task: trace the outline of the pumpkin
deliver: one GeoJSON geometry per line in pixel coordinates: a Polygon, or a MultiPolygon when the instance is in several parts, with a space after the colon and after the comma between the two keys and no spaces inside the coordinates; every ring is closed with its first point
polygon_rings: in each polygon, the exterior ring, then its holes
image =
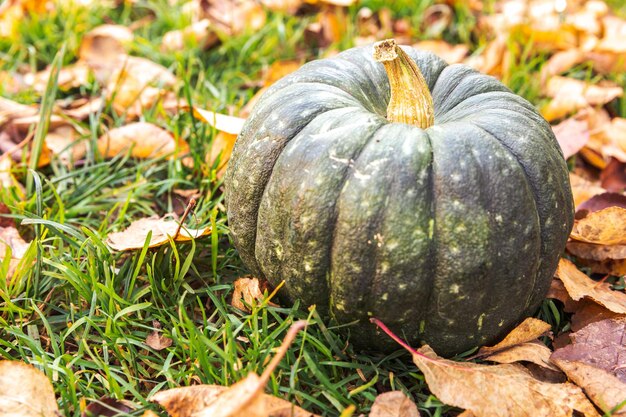
{"type": "Polygon", "coordinates": [[[275,285],[285,280],[280,295],[287,303],[299,299],[340,323],[349,323],[350,340],[359,350],[388,351],[393,344],[368,320],[374,316],[414,345],[425,341],[440,354],[448,356],[500,339],[519,322],[536,311],[546,293],[573,223],[573,202],[566,163],[550,127],[530,103],[513,93],[499,81],[463,65],[449,65],[431,53],[398,46],[391,39],[375,45],[350,49],[332,58],[312,61],[274,84],[258,102],[237,140],[225,178],[227,214],[233,241],[249,270],[275,285]]]}

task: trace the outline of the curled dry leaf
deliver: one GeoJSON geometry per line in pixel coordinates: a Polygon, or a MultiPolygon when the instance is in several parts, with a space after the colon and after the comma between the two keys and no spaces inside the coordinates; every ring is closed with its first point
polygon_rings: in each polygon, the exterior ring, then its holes
{"type": "Polygon", "coordinates": [[[193,229],[182,226],[177,221],[168,219],[168,215],[162,218],[154,217],[141,219],[133,222],[129,227],[122,232],[110,233],[105,242],[113,249],[117,251],[135,250],[142,249],[150,232],[152,233],[148,247],[156,247],[167,243],[170,238],[177,242],[185,242],[205,236],[211,233],[211,228],[193,229]]]}
{"type": "Polygon", "coordinates": [[[566,304],[565,309],[566,312],[574,313],[571,319],[571,331],[576,332],[592,323],[608,319],[616,319],[625,316],[621,314],[615,313],[592,301],[588,300],[576,301],[572,301],[566,304]]]}
{"type": "Polygon", "coordinates": [[[582,388],[590,399],[604,412],[616,417],[619,416],[626,416],[626,410],[625,406],[626,398],[626,383],[625,383],[606,371],[582,362],[576,361],[569,361],[558,359],[553,360],[566,374],[570,380],[582,388]]]}
{"type": "Polygon", "coordinates": [[[577,301],[584,298],[588,298],[610,310],[615,313],[622,314],[626,314],[626,295],[622,292],[612,290],[609,284],[596,282],[591,279],[585,274],[576,268],[576,266],[570,261],[565,259],[561,259],[556,272],[556,277],[562,281],[568,293],[573,300],[577,301]]]}
{"type": "Polygon", "coordinates": [[[612,157],[609,162],[600,175],[601,185],[608,190],[621,193],[626,190],[626,164],[619,159],[614,157],[612,157]]]}
{"type": "Polygon", "coordinates": [[[112,129],[98,139],[97,144],[98,151],[106,158],[110,158],[118,155],[123,152],[130,150],[133,157],[140,158],[160,157],[164,156],[175,157],[188,151],[188,147],[186,143],[179,139],[178,141],[167,131],[153,124],[145,122],[136,122],[117,128],[112,129]]]}
{"type": "Polygon", "coordinates": [[[621,207],[626,209],[626,196],[623,194],[612,192],[604,192],[604,193],[595,195],[578,206],[577,209],[581,211],[584,210],[589,213],[595,212],[601,210],[611,207],[621,207]]]}
{"type": "Polygon", "coordinates": [[[43,373],[32,366],[22,362],[5,360],[0,362],[0,411],[3,416],[12,417],[61,417],[58,408],[53,388],[49,380],[43,373]]]}
{"type": "MultiPolygon", "coordinates": [[[[75,88],[88,83],[92,73],[91,69],[84,61],[79,61],[75,63],[64,67],[59,70],[57,84],[59,89],[64,90],[75,88]]],[[[34,74],[30,74],[24,77],[24,81],[26,85],[33,88],[33,90],[41,94],[45,92],[51,72],[51,68],[49,67],[44,70],[38,72],[34,74]]]]}
{"type": "Polygon", "coordinates": [[[438,357],[427,344],[418,351],[408,346],[377,320],[373,318],[374,322],[412,354],[414,362],[423,374],[430,390],[438,399],[447,404],[469,410],[477,417],[497,417],[538,416],[571,417],[575,410],[589,417],[600,417],[593,406],[578,387],[569,383],[554,384],[536,380],[522,365],[512,364],[488,365],[465,362],[456,362],[438,357]]]}
{"type": "Polygon", "coordinates": [[[574,117],[566,120],[551,128],[553,131],[566,159],[576,154],[579,150],[583,148],[590,138],[588,127],[588,122],[585,120],[580,120],[574,117]]]}
{"type": "Polygon", "coordinates": [[[248,32],[256,31],[264,26],[266,19],[266,14],[264,9],[259,3],[245,0],[224,0],[217,2],[208,2],[208,6],[204,7],[202,15],[210,21],[213,31],[222,33],[229,36],[236,36],[248,32]]]}
{"type": "Polygon", "coordinates": [[[626,274],[626,245],[599,245],[583,242],[576,242],[572,241],[567,243],[566,248],[569,253],[577,257],[585,266],[590,267],[592,273],[603,273],[618,276],[626,274]]]}
{"type": "Polygon", "coordinates": [[[552,355],[552,360],[578,361],[607,371],[624,383],[626,383],[626,317],[613,318],[592,323],[574,333],[570,334],[571,344],[555,351],[552,355]]]}
{"type": "Polygon", "coordinates": [[[230,387],[225,387],[214,385],[201,385],[168,390],[156,393],[150,400],[159,404],[164,407],[171,417],[282,417],[286,416],[295,417],[317,417],[312,413],[308,412],[284,400],[263,393],[264,388],[272,373],[282,358],[298,332],[306,326],[306,321],[299,321],[292,325],[276,354],[261,376],[252,372],[245,378],[230,387]]]}
{"type": "Polygon", "coordinates": [[[133,40],[134,36],[131,30],[127,26],[109,24],[105,24],[96,27],[84,35],[79,50],[79,60],[87,62],[92,67],[98,68],[104,65],[108,65],[115,60],[118,56],[126,54],[126,47],[133,40]]]}
{"type": "Polygon", "coordinates": [[[604,28],[604,36],[597,45],[596,50],[618,54],[626,53],[626,21],[615,16],[605,16],[602,20],[604,28]]]}
{"type": "Polygon", "coordinates": [[[420,415],[417,407],[414,402],[401,391],[391,391],[378,395],[372,405],[369,417],[419,417],[420,415]]]}
{"type": "Polygon", "coordinates": [[[245,121],[243,118],[221,114],[217,113],[194,106],[192,110],[195,117],[212,126],[217,130],[234,135],[238,135],[240,133],[245,121]]]}
{"type": "MultiPolygon", "coordinates": [[[[244,311],[250,311],[249,306],[253,306],[258,302],[265,300],[264,293],[265,289],[267,289],[267,285],[265,282],[261,283],[258,278],[243,278],[238,278],[234,283],[234,287],[231,304],[234,307],[244,311]]],[[[271,301],[270,304],[275,305],[271,301]]]]}
{"type": "MultiPolygon", "coordinates": [[[[9,214],[10,210],[4,204],[0,203],[0,263],[10,255],[8,271],[6,278],[7,282],[12,278],[20,262],[25,255],[29,245],[20,235],[14,223],[13,219],[2,217],[2,214],[9,214]]],[[[1,158],[5,160],[9,158],[1,158]]]]}
{"type": "Polygon", "coordinates": [[[587,216],[575,222],[570,238],[583,242],[605,245],[615,245],[626,244],[626,209],[619,207],[608,207],[608,208],[591,213],[587,216]]]}
{"type": "Polygon", "coordinates": [[[559,370],[550,360],[551,350],[541,342],[525,342],[484,357],[483,359],[486,360],[499,363],[508,364],[518,362],[530,362],[552,371],[559,372],[559,370]]]}

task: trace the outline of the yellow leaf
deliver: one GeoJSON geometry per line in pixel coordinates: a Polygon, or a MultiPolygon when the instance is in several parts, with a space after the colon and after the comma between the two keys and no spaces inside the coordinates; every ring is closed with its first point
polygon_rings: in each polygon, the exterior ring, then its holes
{"type": "Polygon", "coordinates": [[[56,417],[60,416],[52,385],[48,379],[43,373],[32,366],[22,362],[5,360],[0,362],[0,414],[7,417],[56,417]]]}
{"type": "Polygon", "coordinates": [[[144,122],[138,122],[112,129],[98,139],[97,144],[98,151],[106,158],[110,158],[120,154],[131,149],[131,156],[138,158],[145,158],[166,156],[171,157],[186,152],[188,148],[185,142],[181,140],[177,141],[169,132],[153,124],[144,122]]]}
{"type": "Polygon", "coordinates": [[[603,245],[621,245],[626,244],[626,209],[614,206],[610,207],[591,213],[582,219],[576,221],[570,236],[573,240],[603,245]]]}
{"type": "Polygon", "coordinates": [[[177,242],[185,242],[205,236],[211,233],[211,228],[207,227],[200,229],[193,229],[185,226],[174,220],[169,220],[165,218],[160,218],[154,217],[141,219],[133,222],[129,227],[122,232],[110,233],[105,242],[113,249],[117,251],[134,250],[142,249],[149,233],[152,232],[148,246],[152,248],[166,244],[170,238],[177,242]]]}

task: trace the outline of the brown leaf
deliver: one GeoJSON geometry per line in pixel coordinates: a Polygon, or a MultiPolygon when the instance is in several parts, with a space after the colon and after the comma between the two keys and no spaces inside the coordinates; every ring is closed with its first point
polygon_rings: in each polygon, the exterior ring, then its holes
{"type": "Polygon", "coordinates": [[[83,120],[89,117],[90,114],[96,113],[102,109],[105,104],[105,100],[101,97],[90,98],[90,99],[78,106],[74,106],[64,109],[63,113],[72,118],[76,120],[83,120]]]}
{"type": "Polygon", "coordinates": [[[541,83],[542,85],[551,77],[562,73],[570,69],[574,66],[582,62],[585,58],[585,54],[580,50],[575,48],[557,52],[544,64],[541,70],[541,83]]]}
{"type": "Polygon", "coordinates": [[[626,21],[615,16],[605,16],[602,20],[604,28],[604,36],[600,41],[596,48],[599,51],[609,52],[618,54],[626,52],[626,21]]]}
{"type": "Polygon", "coordinates": [[[154,217],[146,218],[135,221],[126,229],[122,232],[110,233],[105,242],[113,249],[117,251],[135,250],[142,249],[146,241],[149,232],[152,232],[151,238],[148,247],[156,247],[167,243],[171,237],[175,242],[185,242],[205,236],[211,233],[211,227],[199,229],[192,229],[185,226],[179,227],[179,222],[167,219],[168,215],[162,218],[154,217]]]}
{"type": "Polygon", "coordinates": [[[438,357],[430,347],[425,345],[417,352],[394,335],[379,322],[373,319],[384,331],[412,353],[414,362],[422,372],[430,390],[437,398],[446,404],[469,410],[477,417],[497,417],[536,416],[571,417],[575,409],[587,416],[599,416],[595,409],[578,387],[570,383],[556,384],[546,383],[533,378],[529,371],[518,364],[486,365],[467,362],[456,362],[438,357]]]}
{"type": "MultiPolygon", "coordinates": [[[[61,68],[58,74],[57,84],[59,89],[66,90],[78,87],[82,85],[86,85],[89,81],[92,70],[85,62],[80,61],[73,64],[61,68]]],[[[51,72],[51,66],[34,74],[30,74],[24,77],[25,84],[31,87],[37,92],[41,94],[45,92],[51,72]]]]}
{"type": "Polygon", "coordinates": [[[607,190],[620,193],[626,191],[626,163],[625,163],[617,158],[613,157],[602,172],[600,173],[601,186],[607,190]]]}
{"type": "Polygon", "coordinates": [[[136,122],[112,129],[98,139],[97,144],[98,151],[106,158],[111,158],[116,156],[123,152],[130,150],[133,157],[140,158],[155,158],[165,156],[174,157],[188,151],[187,144],[181,140],[177,141],[169,132],[153,124],[145,122],[136,122]]]}
{"type": "Polygon", "coordinates": [[[414,402],[401,391],[390,391],[378,395],[372,405],[369,417],[419,417],[420,414],[414,402]]]}
{"type": "MultiPolygon", "coordinates": [[[[264,292],[267,288],[267,284],[265,282],[261,283],[258,278],[247,278],[238,278],[234,283],[234,289],[231,304],[234,307],[244,311],[250,311],[249,306],[253,306],[265,299],[264,292]]],[[[269,304],[276,306],[277,305],[270,302],[269,304]]]]}
{"type": "Polygon", "coordinates": [[[61,161],[68,165],[72,161],[76,161],[83,158],[87,152],[87,141],[82,140],[78,140],[78,133],[71,125],[57,127],[49,131],[44,140],[46,148],[52,155],[56,155],[61,161]]]}
{"type": "Polygon", "coordinates": [[[113,107],[120,114],[124,113],[130,118],[137,117],[142,114],[144,109],[150,109],[165,93],[166,89],[172,87],[177,81],[175,76],[166,68],[147,59],[133,56],[120,55],[113,62],[111,75],[102,80],[107,86],[108,98],[112,100],[113,107]]]}
{"type": "Polygon", "coordinates": [[[263,27],[266,20],[266,13],[262,6],[256,2],[240,0],[224,0],[215,2],[208,2],[208,6],[203,11],[203,16],[211,22],[213,30],[224,33],[229,36],[236,36],[248,32],[252,32],[263,27]]]}
{"type": "Polygon", "coordinates": [[[503,340],[494,346],[488,348],[487,346],[480,348],[478,355],[488,355],[516,345],[532,341],[546,334],[550,331],[551,327],[549,324],[538,319],[532,318],[527,318],[507,335],[503,340]]]}
{"type": "Polygon", "coordinates": [[[565,311],[574,313],[571,319],[571,329],[575,332],[592,323],[608,319],[614,319],[624,316],[617,313],[612,312],[600,305],[592,301],[583,299],[583,300],[575,302],[573,301],[566,306],[565,311]]]}
{"type": "Polygon", "coordinates": [[[626,317],[608,319],[593,323],[574,333],[570,334],[572,344],[557,350],[552,355],[552,360],[579,361],[607,371],[626,384],[626,317]]]}
{"type": "Polygon", "coordinates": [[[414,48],[429,51],[434,53],[446,61],[448,64],[461,63],[467,55],[469,51],[469,46],[462,44],[452,45],[442,40],[424,40],[413,45],[414,48]]]}
{"type": "Polygon", "coordinates": [[[481,359],[499,363],[508,364],[518,362],[530,362],[547,369],[558,372],[560,370],[552,364],[550,360],[551,350],[541,342],[525,342],[484,357],[481,359]]]}
{"type": "Polygon", "coordinates": [[[202,48],[208,48],[218,43],[219,42],[219,38],[216,33],[211,27],[211,22],[207,19],[203,19],[193,23],[183,29],[170,31],[165,34],[162,41],[161,48],[164,51],[176,51],[185,48],[189,45],[196,45],[202,48]]]}
{"type": "Polygon", "coordinates": [[[626,416],[626,409],[623,404],[626,400],[626,383],[625,383],[606,371],[582,362],[576,361],[569,361],[556,359],[555,363],[567,374],[568,378],[582,388],[590,399],[604,412],[614,416],[626,416]]]}
{"type": "Polygon", "coordinates": [[[14,274],[22,259],[25,255],[29,245],[20,235],[12,220],[1,216],[4,213],[10,213],[9,209],[4,204],[0,203],[0,262],[10,255],[9,266],[8,273],[6,277],[7,282],[12,279],[14,274]]]}
{"type": "Polygon", "coordinates": [[[165,349],[171,346],[173,342],[173,340],[169,338],[162,335],[160,331],[161,325],[156,319],[153,323],[154,331],[146,337],[145,343],[150,347],[158,351],[165,349]]]}
{"type": "Polygon", "coordinates": [[[576,221],[570,236],[574,240],[591,243],[606,245],[613,245],[626,244],[626,209],[619,207],[609,207],[605,209],[591,213],[582,219],[576,221]]]}
{"type": "Polygon", "coordinates": [[[61,417],[58,408],[53,388],[47,377],[40,371],[31,365],[22,362],[5,360],[0,362],[0,411],[3,416],[12,417],[61,417]]]}
{"type": "Polygon", "coordinates": [[[577,301],[584,298],[588,298],[605,307],[613,312],[621,314],[626,314],[626,295],[622,292],[612,290],[609,284],[596,282],[592,280],[585,274],[576,268],[576,266],[570,261],[565,259],[561,259],[556,272],[556,277],[562,281],[572,299],[577,301]]]}
{"type": "Polygon", "coordinates": [[[576,208],[578,212],[584,210],[590,213],[605,209],[609,207],[619,207],[626,208],[626,196],[622,194],[611,192],[604,192],[604,193],[596,195],[587,200],[576,208]]]}
{"type": "Polygon", "coordinates": [[[108,66],[115,62],[118,57],[126,54],[127,45],[132,41],[134,37],[132,32],[127,26],[109,24],[105,24],[96,27],[84,35],[78,53],[80,60],[88,63],[90,67],[97,71],[101,68],[108,66]]]}
{"type": "Polygon", "coordinates": [[[588,124],[586,120],[580,120],[574,117],[566,120],[551,128],[553,131],[566,159],[575,154],[589,141],[589,135],[588,124]]]}
{"type": "Polygon", "coordinates": [[[626,245],[600,245],[581,242],[569,241],[566,247],[568,252],[580,258],[588,260],[603,261],[609,259],[626,259],[626,245]]]}
{"type": "Polygon", "coordinates": [[[81,414],[81,417],[112,417],[117,416],[122,413],[130,413],[136,408],[129,401],[121,400],[108,397],[102,397],[96,401],[92,402],[85,408],[81,414]]]}
{"type": "Polygon", "coordinates": [[[596,195],[601,194],[606,192],[606,190],[596,183],[587,180],[573,173],[569,174],[570,179],[570,183],[572,188],[572,192],[574,199],[575,206],[578,207],[583,203],[591,198],[596,195]]]}
{"type": "Polygon", "coordinates": [[[214,385],[202,385],[173,389],[156,393],[150,400],[159,404],[173,417],[316,417],[316,416],[284,400],[263,393],[264,388],[271,374],[282,358],[298,332],[307,325],[305,321],[299,321],[292,325],[276,354],[261,376],[252,372],[245,378],[230,387],[225,387],[214,385]]]}

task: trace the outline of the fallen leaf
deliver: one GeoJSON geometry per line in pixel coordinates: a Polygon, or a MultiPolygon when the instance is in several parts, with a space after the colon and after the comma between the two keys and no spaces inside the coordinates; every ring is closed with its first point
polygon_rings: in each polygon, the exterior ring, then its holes
{"type": "Polygon", "coordinates": [[[600,174],[601,186],[607,190],[620,193],[626,191],[626,163],[612,157],[610,161],[600,174]]]}
{"type": "Polygon", "coordinates": [[[605,209],[611,207],[621,207],[626,209],[626,196],[623,194],[612,192],[603,192],[605,193],[598,194],[588,199],[577,207],[577,211],[581,211],[584,210],[590,213],[605,209]]]}
{"type": "Polygon", "coordinates": [[[607,371],[626,384],[626,317],[608,319],[592,323],[574,333],[570,334],[572,344],[557,350],[552,355],[552,360],[579,361],[607,371]]]}
{"type": "Polygon", "coordinates": [[[217,2],[208,2],[208,6],[203,9],[202,16],[210,21],[214,31],[221,32],[229,36],[236,36],[248,32],[253,32],[263,27],[266,21],[266,13],[262,6],[256,2],[241,0],[224,0],[217,2]]]}
{"type": "Polygon", "coordinates": [[[461,63],[467,55],[469,51],[469,46],[462,44],[452,45],[442,40],[424,40],[413,45],[414,48],[429,51],[434,53],[443,59],[449,64],[461,63]]]}
{"type": "Polygon", "coordinates": [[[499,417],[532,416],[571,417],[575,409],[587,416],[600,416],[578,387],[569,383],[555,384],[543,382],[536,379],[522,365],[512,364],[486,365],[467,362],[456,362],[438,357],[428,345],[423,346],[418,352],[391,333],[379,320],[371,319],[384,331],[412,354],[414,362],[423,373],[430,391],[440,400],[446,404],[469,410],[477,417],[499,417]]]}
{"type": "Polygon", "coordinates": [[[502,341],[495,345],[490,347],[487,346],[481,347],[478,353],[479,356],[488,355],[511,347],[517,345],[530,342],[550,332],[551,328],[550,324],[547,323],[535,318],[528,318],[510,332],[502,341]]]}
{"type": "Polygon", "coordinates": [[[3,360],[0,364],[0,409],[3,416],[10,417],[60,417],[60,415],[53,388],[47,377],[40,371],[31,365],[22,362],[3,360]]]}
{"type": "Polygon", "coordinates": [[[435,4],[430,6],[424,11],[422,16],[423,24],[423,32],[425,37],[430,38],[439,38],[450,25],[452,21],[453,13],[451,7],[445,4],[435,4]]]}
{"type": "Polygon", "coordinates": [[[58,127],[49,131],[44,140],[46,149],[49,150],[52,155],[56,155],[61,161],[68,165],[83,158],[87,152],[87,141],[82,140],[78,140],[78,132],[70,125],[58,127]]]}
{"type": "Polygon", "coordinates": [[[574,66],[584,61],[585,55],[582,51],[576,48],[566,50],[557,52],[548,59],[543,66],[540,73],[541,83],[543,86],[547,80],[553,76],[560,74],[570,69],[574,66]]]}
{"type": "Polygon", "coordinates": [[[566,159],[574,155],[581,149],[582,149],[589,140],[589,133],[587,121],[578,119],[574,117],[562,122],[555,126],[551,127],[561,148],[566,159]]]}
{"type": "Polygon", "coordinates": [[[626,209],[619,207],[610,207],[591,213],[582,219],[576,221],[570,236],[574,240],[591,243],[606,245],[613,245],[626,244],[626,209]]]}
{"type": "Polygon", "coordinates": [[[574,313],[571,318],[571,329],[574,333],[592,323],[608,319],[613,319],[625,316],[623,315],[615,313],[592,301],[584,299],[580,301],[568,303],[565,308],[566,312],[574,313]]]}
{"type": "Polygon", "coordinates": [[[25,255],[29,245],[20,235],[13,220],[14,219],[3,217],[2,214],[9,214],[10,212],[6,205],[0,203],[0,262],[10,256],[8,272],[6,278],[5,276],[7,282],[12,279],[16,269],[22,259],[25,255]]]}
{"type": "Polygon", "coordinates": [[[604,27],[604,37],[600,39],[600,41],[596,48],[599,51],[610,52],[615,54],[626,53],[626,21],[615,16],[606,16],[601,20],[604,27]]]}
{"type": "Polygon", "coordinates": [[[626,383],[625,383],[606,371],[582,362],[576,361],[569,361],[558,359],[553,360],[567,375],[570,380],[582,388],[590,399],[605,413],[610,413],[611,416],[626,416],[626,383]]]}
{"type": "Polygon", "coordinates": [[[164,51],[176,51],[181,50],[189,45],[196,45],[202,48],[208,48],[218,43],[220,39],[212,28],[211,22],[207,19],[203,19],[179,30],[168,31],[163,37],[161,48],[164,51]]]}
{"type": "MultiPolygon", "coordinates": [[[[59,70],[57,82],[58,89],[67,90],[88,84],[92,74],[91,68],[84,62],[79,61],[75,63],[64,67],[59,70]]],[[[46,90],[48,81],[51,73],[51,67],[49,67],[44,70],[38,72],[24,77],[25,84],[38,93],[43,94],[46,90]]]]}
{"type": "Polygon", "coordinates": [[[517,362],[530,362],[547,369],[558,372],[560,371],[556,366],[552,364],[550,360],[551,350],[541,342],[526,342],[508,348],[486,356],[481,359],[504,364],[509,364],[517,362]]]}
{"type": "Polygon", "coordinates": [[[78,54],[80,60],[87,62],[91,67],[97,69],[103,66],[110,65],[118,56],[125,55],[127,46],[133,41],[134,36],[131,30],[127,26],[109,24],[105,24],[96,27],[84,35],[80,47],[78,54]]]}
{"type": "Polygon", "coordinates": [[[24,191],[23,187],[12,174],[13,162],[12,158],[5,154],[6,155],[0,155],[0,189],[5,188],[17,187],[24,195],[24,191]]]}
{"type": "Polygon", "coordinates": [[[100,97],[96,97],[88,100],[84,103],[79,106],[72,107],[63,109],[63,113],[73,119],[78,120],[83,120],[87,118],[92,114],[96,113],[102,110],[105,104],[104,98],[100,97]]]}
{"type": "Polygon", "coordinates": [[[589,260],[602,261],[609,259],[626,259],[626,245],[599,245],[582,242],[571,241],[567,243],[566,247],[569,253],[581,258],[589,260]]]}
{"type": "Polygon", "coordinates": [[[244,379],[229,387],[214,385],[201,385],[172,389],[159,392],[151,397],[150,401],[158,403],[173,417],[300,417],[318,417],[312,413],[306,411],[282,399],[263,393],[264,388],[270,378],[271,374],[282,358],[298,332],[307,325],[305,321],[299,321],[292,325],[276,354],[261,376],[253,372],[247,375],[244,379]]]}
{"type": "Polygon", "coordinates": [[[221,114],[210,111],[194,106],[192,110],[195,117],[212,126],[217,130],[234,135],[238,135],[240,133],[244,123],[245,123],[245,119],[238,117],[221,114]]]}
{"type": "Polygon", "coordinates": [[[573,300],[577,301],[584,298],[588,298],[605,307],[613,312],[621,314],[626,314],[626,295],[622,292],[612,290],[608,283],[597,282],[592,280],[585,274],[576,268],[572,262],[566,259],[560,259],[555,276],[562,281],[566,288],[568,293],[573,300]]]}
{"type": "Polygon", "coordinates": [[[282,12],[287,14],[294,15],[303,4],[303,0],[261,0],[261,4],[270,10],[277,12],[282,12]]]}
{"type": "Polygon", "coordinates": [[[401,391],[393,391],[383,393],[377,396],[372,405],[369,417],[419,417],[420,414],[414,402],[401,391]]]}
{"type": "Polygon", "coordinates": [[[130,150],[133,157],[140,158],[174,157],[188,151],[187,144],[181,140],[177,141],[169,132],[153,124],[145,122],[136,122],[112,129],[102,136],[97,141],[97,148],[101,155],[106,158],[111,158],[123,152],[130,150]]]}
{"type": "Polygon", "coordinates": [[[151,248],[166,244],[170,238],[177,242],[185,242],[205,236],[211,233],[211,228],[207,227],[200,229],[194,229],[182,226],[176,220],[168,220],[168,214],[162,218],[155,217],[145,218],[132,222],[130,226],[122,232],[110,233],[105,242],[113,249],[117,251],[135,250],[142,249],[150,232],[152,233],[148,246],[151,248]]]}
{"type": "Polygon", "coordinates": [[[142,114],[144,109],[150,109],[165,93],[166,89],[173,87],[177,80],[175,76],[166,68],[147,59],[133,56],[119,55],[114,62],[112,72],[106,83],[106,90],[114,108],[119,114],[125,114],[130,118],[137,117],[142,114]]]}
{"type": "MultiPolygon", "coordinates": [[[[258,278],[247,278],[243,277],[235,280],[231,304],[234,307],[244,311],[250,312],[249,306],[253,306],[265,299],[264,292],[267,288],[267,284],[265,282],[261,283],[258,278]]],[[[269,302],[270,305],[277,305],[269,302]]]]}
{"type": "Polygon", "coordinates": [[[81,414],[81,417],[115,417],[122,413],[131,413],[136,408],[128,401],[106,397],[102,397],[92,402],[85,408],[81,414]]]}
{"type": "Polygon", "coordinates": [[[161,326],[159,322],[155,320],[153,323],[154,331],[147,336],[145,343],[150,347],[155,350],[159,351],[167,348],[171,346],[174,341],[170,338],[163,336],[160,330],[161,326]]]}
{"type": "Polygon", "coordinates": [[[598,184],[585,179],[582,177],[573,173],[569,174],[571,184],[574,203],[577,208],[586,201],[597,195],[601,194],[607,191],[598,184]]]}

